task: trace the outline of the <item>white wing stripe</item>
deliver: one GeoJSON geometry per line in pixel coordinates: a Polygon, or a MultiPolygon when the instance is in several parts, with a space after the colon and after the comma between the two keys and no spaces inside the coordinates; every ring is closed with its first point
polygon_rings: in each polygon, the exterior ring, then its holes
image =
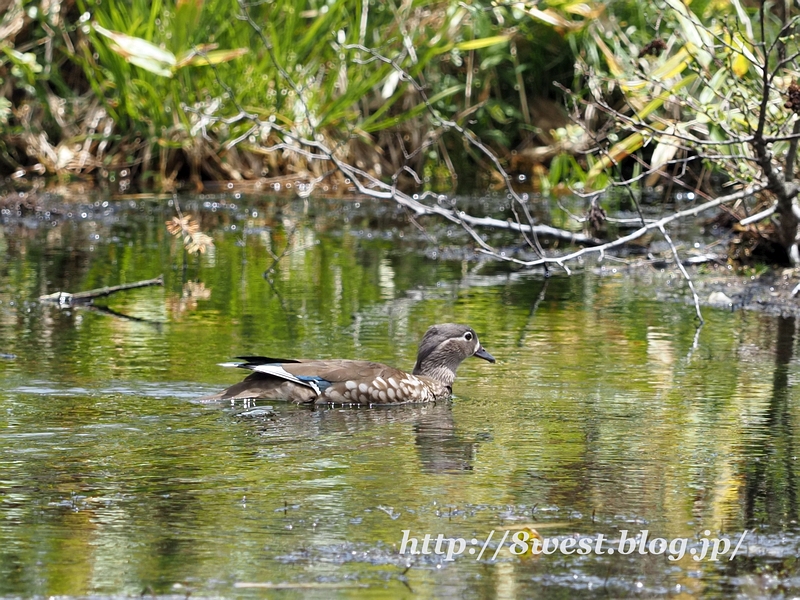
{"type": "Polygon", "coordinates": [[[279,365],[258,365],[251,370],[270,375],[296,383],[304,386],[309,387],[315,391],[318,396],[321,393],[319,388],[313,381],[303,380],[298,378],[284,369],[279,365]]]}
{"type": "Polygon", "coordinates": [[[225,363],[218,363],[218,366],[227,367],[239,367],[246,368],[253,371],[262,373],[286,380],[313,389],[318,396],[322,394],[320,388],[314,381],[306,380],[301,380],[284,369],[280,365],[274,364],[270,364],[250,366],[246,363],[238,362],[227,362],[225,363]]]}

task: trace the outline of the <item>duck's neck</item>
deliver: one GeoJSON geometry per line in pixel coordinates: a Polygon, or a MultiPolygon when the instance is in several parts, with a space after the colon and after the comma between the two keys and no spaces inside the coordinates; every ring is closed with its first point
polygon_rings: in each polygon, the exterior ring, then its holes
{"type": "Polygon", "coordinates": [[[418,361],[413,372],[414,375],[422,375],[440,382],[446,386],[451,388],[456,376],[456,370],[459,363],[451,364],[445,357],[434,354],[427,357],[425,361],[421,363],[418,361]]]}

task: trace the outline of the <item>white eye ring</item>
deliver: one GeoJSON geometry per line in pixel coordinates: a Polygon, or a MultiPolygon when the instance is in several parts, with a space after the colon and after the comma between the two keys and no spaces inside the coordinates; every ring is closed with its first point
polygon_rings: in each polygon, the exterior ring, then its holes
{"type": "Polygon", "coordinates": [[[473,338],[473,334],[470,332],[466,332],[464,335],[464,339],[468,341],[471,341],[473,338]]]}

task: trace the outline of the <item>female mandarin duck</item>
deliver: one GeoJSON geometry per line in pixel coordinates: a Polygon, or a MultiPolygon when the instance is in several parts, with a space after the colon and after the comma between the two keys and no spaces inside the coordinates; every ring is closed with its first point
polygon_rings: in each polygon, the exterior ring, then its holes
{"type": "Polygon", "coordinates": [[[254,371],[242,381],[217,394],[200,399],[206,401],[246,399],[285,399],[296,403],[335,404],[378,404],[421,403],[445,399],[450,397],[458,366],[467,357],[476,356],[492,363],[496,360],[482,347],[474,330],[466,326],[448,323],[433,326],[428,329],[419,345],[416,364],[412,374],[375,362],[339,359],[323,360],[287,360],[262,357],[238,357],[245,362],[222,363],[221,366],[237,367],[254,371]]]}

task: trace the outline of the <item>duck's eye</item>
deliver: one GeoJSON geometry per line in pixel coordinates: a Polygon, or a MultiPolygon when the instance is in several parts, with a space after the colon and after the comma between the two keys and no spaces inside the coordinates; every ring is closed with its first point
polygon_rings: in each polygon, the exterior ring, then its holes
{"type": "Polygon", "coordinates": [[[464,339],[468,341],[471,341],[473,338],[473,334],[470,332],[466,332],[464,335],[464,339]]]}

